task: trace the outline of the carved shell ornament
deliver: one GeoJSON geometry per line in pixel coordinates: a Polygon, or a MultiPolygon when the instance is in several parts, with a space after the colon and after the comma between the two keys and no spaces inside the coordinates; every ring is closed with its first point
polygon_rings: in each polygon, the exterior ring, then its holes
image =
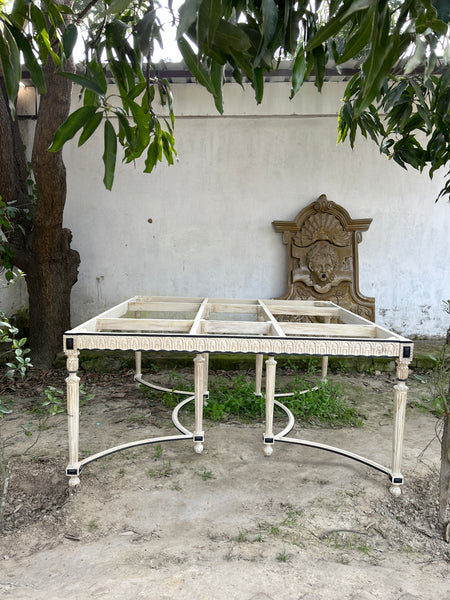
{"type": "Polygon", "coordinates": [[[308,246],[317,241],[328,241],[338,246],[346,246],[351,244],[351,233],[344,231],[343,227],[339,220],[334,215],[327,213],[316,213],[306,219],[302,226],[300,231],[294,236],[293,240],[295,245],[303,247],[308,246]]]}

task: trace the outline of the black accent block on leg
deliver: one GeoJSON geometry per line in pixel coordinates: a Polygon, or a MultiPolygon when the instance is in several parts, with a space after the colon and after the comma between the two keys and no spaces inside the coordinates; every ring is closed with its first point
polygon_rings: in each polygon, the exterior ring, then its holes
{"type": "Polygon", "coordinates": [[[404,483],[404,479],[403,476],[399,476],[393,477],[392,474],[389,474],[389,480],[394,484],[402,484],[404,483]]]}
{"type": "Polygon", "coordinates": [[[81,471],[81,467],[77,468],[67,468],[66,471],[66,475],[68,476],[79,475],[81,471]]]}

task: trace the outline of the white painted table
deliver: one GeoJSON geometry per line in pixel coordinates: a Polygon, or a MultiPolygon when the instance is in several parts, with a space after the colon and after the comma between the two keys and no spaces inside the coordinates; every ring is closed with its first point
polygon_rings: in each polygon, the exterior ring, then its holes
{"type": "Polygon", "coordinates": [[[255,393],[260,396],[264,354],[268,356],[266,362],[264,451],[266,455],[272,454],[274,443],[281,442],[313,447],[333,452],[363,463],[388,475],[391,482],[390,491],[399,496],[403,477],[401,473],[402,448],[407,392],[408,366],[412,359],[413,345],[411,341],[346,310],[331,302],[319,301],[218,299],[135,296],[64,334],[64,344],[68,367],[67,390],[69,441],[69,463],[66,470],[71,487],[78,485],[82,467],[109,454],[137,446],[170,441],[193,440],[195,452],[202,453],[204,441],[203,420],[203,402],[208,396],[208,358],[210,353],[243,353],[256,355],[255,393]],[[294,425],[294,418],[291,412],[275,398],[276,355],[300,355],[323,356],[322,379],[326,378],[328,356],[354,356],[395,358],[397,366],[397,383],[394,387],[394,414],[391,467],[386,467],[372,460],[342,449],[288,436],[294,425]],[[188,352],[194,353],[194,393],[180,392],[189,396],[173,410],[172,419],[180,434],[134,441],[110,448],[79,461],[79,398],[78,353],[82,349],[99,350],[131,350],[135,352],[136,362],[135,379],[143,384],[160,389],[143,379],[141,369],[141,352],[148,351],[188,352]],[[179,409],[191,400],[195,402],[195,423],[193,433],[185,428],[178,419],[179,409]],[[278,435],[273,432],[273,417],[275,404],[284,410],[289,424],[278,435]]]}

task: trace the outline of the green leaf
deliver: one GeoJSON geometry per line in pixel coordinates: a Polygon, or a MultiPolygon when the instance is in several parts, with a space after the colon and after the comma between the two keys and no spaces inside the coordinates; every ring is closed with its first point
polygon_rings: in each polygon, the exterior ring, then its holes
{"type": "Polygon", "coordinates": [[[375,0],[347,0],[338,12],[335,17],[329,20],[327,24],[321,28],[318,31],[307,44],[306,49],[308,51],[326,42],[340,32],[344,26],[352,17],[354,13],[370,8],[374,1],[375,0]]]}
{"type": "Polygon", "coordinates": [[[30,14],[32,23],[34,28],[39,32],[46,31],[46,22],[44,14],[42,12],[33,1],[30,5],[30,14]]]}
{"type": "Polygon", "coordinates": [[[185,38],[178,38],[178,46],[188,69],[197,80],[201,84],[207,88],[210,93],[214,96],[215,90],[208,73],[201,63],[199,62],[197,57],[190,45],[185,38]]]}
{"type": "Polygon", "coordinates": [[[439,87],[440,91],[450,87],[450,67],[447,67],[445,71],[443,73],[439,80],[439,87]]]}
{"type": "Polygon", "coordinates": [[[134,89],[136,84],[134,75],[132,70],[126,62],[122,61],[114,60],[111,58],[109,61],[109,66],[113,74],[121,96],[123,103],[130,89],[134,89]]]}
{"type": "Polygon", "coordinates": [[[261,103],[263,97],[264,87],[264,70],[260,67],[254,68],[253,87],[254,87],[257,104],[261,103]]]}
{"type": "Polygon", "coordinates": [[[164,155],[169,165],[174,165],[174,154],[177,154],[174,148],[174,140],[172,136],[167,132],[163,131],[161,139],[162,141],[162,147],[164,155]]]}
{"type": "Polygon", "coordinates": [[[114,178],[117,150],[117,137],[113,126],[110,120],[106,120],[104,128],[104,147],[103,160],[105,169],[103,181],[105,186],[108,190],[112,189],[114,178]]]}
{"type": "Polygon", "coordinates": [[[115,113],[118,119],[119,123],[119,134],[122,138],[126,138],[127,142],[130,143],[132,138],[132,130],[129,124],[126,116],[121,112],[118,109],[115,113]]]}
{"type": "Polygon", "coordinates": [[[315,80],[315,85],[319,91],[321,91],[323,84],[325,74],[327,57],[326,53],[322,45],[314,48],[313,53],[315,80]]]}
{"type": "Polygon", "coordinates": [[[211,67],[211,81],[214,87],[215,91],[214,98],[216,107],[219,113],[223,115],[223,91],[222,93],[223,86],[224,70],[224,66],[214,62],[211,67]]]}
{"type": "Polygon", "coordinates": [[[150,46],[150,40],[152,32],[156,17],[156,8],[148,11],[138,23],[136,29],[137,34],[137,38],[141,52],[146,55],[150,46]]]}
{"type": "Polygon", "coordinates": [[[158,159],[159,145],[157,140],[153,140],[150,144],[148,148],[147,155],[145,163],[145,173],[151,173],[153,169],[156,165],[158,159]]]}
{"type": "Polygon", "coordinates": [[[436,19],[432,21],[431,27],[435,33],[439,36],[446,36],[447,34],[448,29],[448,25],[444,22],[442,20],[436,19]]]}
{"type": "Polygon", "coordinates": [[[373,9],[365,14],[359,26],[354,34],[347,42],[344,50],[341,56],[336,62],[336,64],[341,64],[358,55],[365,47],[369,42],[372,29],[373,9]]]}
{"type": "Polygon", "coordinates": [[[268,48],[274,38],[278,23],[278,9],[274,0],[262,0],[261,4],[262,10],[262,35],[256,58],[255,56],[254,64],[259,67],[268,48]]]}
{"type": "Polygon", "coordinates": [[[76,132],[87,123],[88,120],[93,116],[96,111],[96,108],[91,106],[83,106],[70,115],[66,121],[58,128],[55,134],[53,142],[48,151],[55,152],[59,151],[68,140],[72,139],[76,132]]]}
{"type": "Polygon", "coordinates": [[[43,0],[43,2],[47,8],[47,13],[51,21],[55,28],[61,27],[61,29],[65,25],[63,17],[58,6],[53,2],[49,0],[43,0]]]}
{"type": "Polygon", "coordinates": [[[432,132],[432,123],[431,118],[429,112],[422,107],[423,106],[418,106],[417,109],[418,113],[421,117],[427,126],[428,132],[432,132]]]}
{"type": "Polygon", "coordinates": [[[98,108],[101,104],[99,96],[91,90],[85,89],[83,99],[83,104],[86,106],[94,106],[98,108]]]}
{"type": "Polygon", "coordinates": [[[400,98],[403,93],[408,87],[408,83],[405,79],[397,84],[391,87],[384,97],[383,102],[383,108],[387,113],[391,108],[397,104],[400,98]]]}
{"type": "Polygon", "coordinates": [[[103,91],[102,87],[100,87],[96,81],[86,76],[81,76],[74,73],[60,72],[59,75],[69,79],[75,83],[79,84],[82,87],[90,90],[94,92],[98,95],[103,97],[106,91],[107,90],[103,91]]]}
{"type": "Polygon", "coordinates": [[[62,40],[64,53],[67,58],[71,56],[72,52],[77,40],[78,34],[77,27],[73,24],[69,24],[64,31],[62,40]]]}
{"type": "Polygon", "coordinates": [[[416,96],[424,110],[428,110],[428,105],[427,105],[423,91],[419,83],[413,78],[412,77],[409,81],[409,82],[413,89],[416,96]]]}
{"type": "MultiPolygon", "coordinates": [[[[243,54],[230,50],[230,54],[234,63],[238,69],[242,70],[242,71],[250,81],[253,81],[253,70],[251,64],[243,54]]],[[[242,78],[238,76],[236,77],[237,73],[233,72],[233,76],[242,86],[242,78]]]]}
{"type": "Polygon", "coordinates": [[[374,56],[370,56],[363,66],[363,70],[366,76],[355,107],[355,116],[358,117],[373,101],[380,91],[397,59],[405,50],[409,44],[409,39],[407,34],[400,34],[396,31],[392,34],[389,33],[389,20],[387,20],[387,27],[383,27],[383,34],[379,36],[378,44],[374,45],[371,52],[374,56]]]}
{"type": "Polygon", "coordinates": [[[0,23],[0,57],[5,85],[9,101],[9,105],[11,113],[14,117],[15,111],[15,107],[14,103],[17,96],[21,74],[19,50],[17,46],[16,42],[9,29],[1,20],[0,23]]]}
{"type": "Polygon", "coordinates": [[[390,36],[390,16],[387,1],[383,0],[384,6],[382,11],[375,16],[373,23],[371,41],[371,49],[369,55],[363,65],[363,71],[366,77],[364,85],[365,90],[368,90],[376,79],[390,49],[392,49],[393,42],[390,36]]]}
{"type": "Polygon", "coordinates": [[[28,7],[27,4],[29,3],[24,0],[15,0],[11,12],[11,16],[15,24],[22,29],[24,24],[27,19],[28,15],[28,7]]]}
{"type": "Polygon", "coordinates": [[[294,55],[296,51],[298,38],[299,37],[300,19],[301,14],[300,11],[291,10],[286,33],[284,46],[286,51],[291,54],[294,55]]]}
{"type": "Polygon", "coordinates": [[[438,18],[446,23],[450,23],[450,5],[448,0],[432,0],[432,3],[437,12],[438,18]]]}
{"type": "Polygon", "coordinates": [[[244,52],[250,48],[251,43],[249,37],[242,28],[222,19],[217,26],[214,38],[214,45],[220,49],[226,51],[235,50],[239,52],[244,52]]]}
{"type": "Polygon", "coordinates": [[[47,90],[42,69],[35,56],[28,39],[23,36],[21,32],[13,32],[19,49],[22,53],[24,59],[24,63],[30,74],[33,83],[36,87],[40,94],[45,94],[47,90]]]}
{"type": "Polygon", "coordinates": [[[129,105],[134,120],[138,127],[142,130],[147,130],[150,118],[150,115],[136,102],[132,101],[129,105]]]}
{"type": "Polygon", "coordinates": [[[262,10],[263,26],[262,28],[263,38],[266,47],[269,45],[273,38],[277,28],[278,20],[278,9],[276,4],[274,0],[262,0],[262,10]]]}
{"type": "Polygon", "coordinates": [[[87,121],[80,136],[78,143],[78,147],[79,146],[83,145],[92,135],[98,127],[102,120],[103,115],[102,112],[97,112],[87,121]]]}
{"type": "Polygon", "coordinates": [[[212,45],[217,28],[222,17],[222,5],[221,0],[203,0],[200,5],[198,13],[197,26],[197,46],[201,49],[206,41],[207,47],[212,45]]]}
{"type": "Polygon", "coordinates": [[[307,62],[305,52],[302,47],[298,53],[295,59],[293,67],[292,76],[292,86],[290,98],[292,99],[299,90],[308,75],[311,71],[313,64],[313,59],[312,54],[309,54],[307,62]]]}
{"type": "Polygon", "coordinates": [[[139,83],[132,89],[128,92],[128,99],[133,100],[145,91],[147,87],[147,82],[144,81],[139,83]]]}
{"type": "Polygon", "coordinates": [[[98,62],[93,60],[94,61],[89,62],[87,69],[89,75],[93,75],[91,81],[95,81],[99,89],[103,91],[103,96],[107,91],[107,82],[104,69],[98,62]]]}
{"type": "Polygon", "coordinates": [[[122,12],[132,3],[131,0],[112,0],[108,8],[98,16],[102,18],[109,15],[113,14],[117,14],[122,12]]]}

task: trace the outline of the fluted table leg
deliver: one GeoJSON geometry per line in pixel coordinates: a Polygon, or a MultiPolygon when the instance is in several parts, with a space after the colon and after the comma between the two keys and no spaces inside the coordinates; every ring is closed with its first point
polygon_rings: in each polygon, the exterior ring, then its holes
{"type": "Polygon", "coordinates": [[[66,471],[69,475],[69,486],[73,488],[80,483],[78,471],[79,437],[79,383],[80,379],[77,375],[78,367],[78,358],[79,352],[76,350],[66,350],[68,377],[66,378],[67,392],[68,433],[69,439],[69,464],[66,471]],[[74,474],[70,474],[70,471],[74,471],[74,474]]]}
{"type": "Polygon", "coordinates": [[[266,362],[266,387],[265,410],[265,424],[264,447],[264,454],[269,457],[273,452],[274,439],[273,426],[274,401],[276,370],[276,362],[273,356],[270,356],[266,362]]]}
{"type": "Polygon", "coordinates": [[[401,486],[403,482],[403,477],[401,473],[404,428],[408,388],[406,384],[408,376],[408,366],[410,361],[399,359],[397,362],[397,383],[394,387],[394,423],[393,430],[391,480],[392,484],[389,492],[398,497],[401,493],[401,486]]]}
{"type": "Polygon", "coordinates": [[[203,354],[198,354],[194,359],[195,396],[194,402],[195,406],[194,444],[194,449],[196,453],[202,453],[203,449],[204,436],[203,425],[203,412],[204,390],[205,358],[203,354]]]}
{"type": "Polygon", "coordinates": [[[262,378],[263,362],[264,354],[256,354],[255,375],[255,396],[262,396],[262,378]]]}

